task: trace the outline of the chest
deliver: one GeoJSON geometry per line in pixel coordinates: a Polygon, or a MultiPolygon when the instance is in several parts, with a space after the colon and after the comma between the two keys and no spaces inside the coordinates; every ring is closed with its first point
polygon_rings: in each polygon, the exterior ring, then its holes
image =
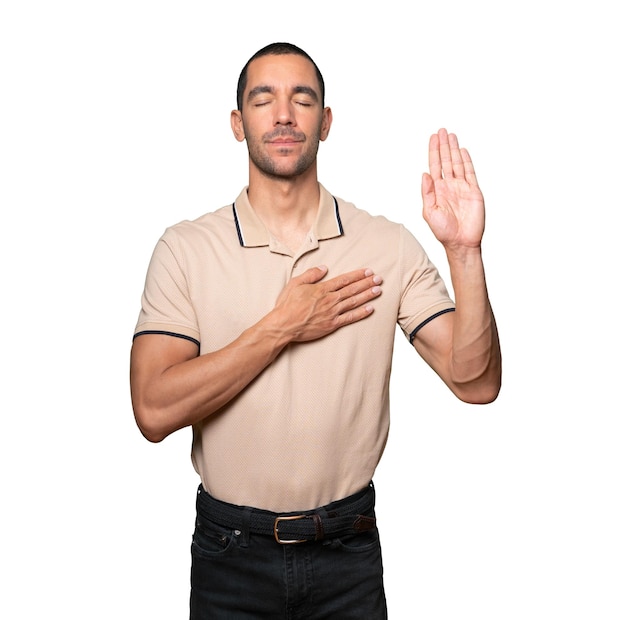
{"type": "Polygon", "coordinates": [[[321,242],[318,247],[295,256],[272,251],[268,247],[248,248],[239,246],[234,248],[218,247],[208,243],[188,260],[190,266],[189,291],[201,334],[201,340],[204,350],[211,350],[226,345],[272,310],[280,293],[290,280],[311,268],[323,264],[329,268],[328,279],[356,269],[369,267],[383,276],[383,295],[375,301],[375,316],[363,322],[379,329],[384,323],[393,331],[397,318],[400,294],[393,253],[355,243],[338,242],[321,242]]]}

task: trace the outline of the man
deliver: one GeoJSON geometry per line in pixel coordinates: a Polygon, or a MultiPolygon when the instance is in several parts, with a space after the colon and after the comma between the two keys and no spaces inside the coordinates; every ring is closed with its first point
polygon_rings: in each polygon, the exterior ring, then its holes
{"type": "Polygon", "coordinates": [[[484,204],[469,154],[443,129],[430,138],[429,171],[422,179],[423,214],[446,251],[456,300],[453,304],[438,274],[415,239],[402,226],[368,214],[329,193],[317,180],[316,160],[319,141],[327,138],[332,124],[332,111],[324,105],[324,83],[318,68],[304,50],[280,42],[257,51],[241,72],[231,124],[236,140],[248,142],[249,184],[232,205],[167,230],[157,245],[151,261],[132,350],[130,385],[137,424],[148,440],[158,442],[182,427],[193,426],[192,460],[201,480],[192,550],[191,618],[386,618],[381,556],[374,514],[374,491],[370,482],[385,445],[389,421],[388,387],[395,328],[398,323],[413,346],[459,399],[473,403],[491,403],[499,392],[501,367],[498,337],[487,294],[480,248],[484,225],[484,204]]]}

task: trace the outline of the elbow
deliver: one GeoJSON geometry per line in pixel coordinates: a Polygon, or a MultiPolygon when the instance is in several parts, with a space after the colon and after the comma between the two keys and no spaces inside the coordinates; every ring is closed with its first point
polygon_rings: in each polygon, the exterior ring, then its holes
{"type": "Polygon", "coordinates": [[[484,405],[492,403],[496,400],[500,392],[501,386],[501,370],[499,366],[495,369],[491,369],[487,370],[482,374],[469,380],[469,379],[453,381],[449,387],[457,397],[462,401],[469,404],[484,405]]]}
{"type": "Polygon", "coordinates": [[[502,377],[502,357],[497,332],[493,322],[491,332],[483,331],[484,337],[478,338],[462,347],[452,347],[450,356],[448,360],[447,373],[448,385],[455,395],[463,402],[482,405],[493,403],[500,393],[502,377]]]}
{"type": "Polygon", "coordinates": [[[152,443],[159,443],[163,441],[167,437],[168,433],[159,432],[145,427],[139,426],[141,432],[145,439],[152,443]]]}
{"type": "Polygon", "coordinates": [[[481,387],[470,389],[457,389],[454,394],[462,401],[469,404],[478,405],[486,405],[494,402],[498,397],[500,390],[500,382],[494,385],[479,386],[481,387]]]}
{"type": "Polygon", "coordinates": [[[136,423],[143,437],[152,443],[161,443],[171,432],[161,423],[158,422],[160,417],[157,412],[153,412],[146,408],[139,407],[135,407],[134,411],[136,423]]]}

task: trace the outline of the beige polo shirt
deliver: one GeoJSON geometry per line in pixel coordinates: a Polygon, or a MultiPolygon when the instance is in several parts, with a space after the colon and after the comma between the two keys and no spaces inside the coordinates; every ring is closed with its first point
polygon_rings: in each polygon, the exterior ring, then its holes
{"type": "Polygon", "coordinates": [[[368,484],[382,455],[389,429],[389,381],[396,324],[408,337],[427,320],[455,308],[439,275],[414,237],[401,225],[371,215],[342,200],[336,199],[321,186],[318,217],[301,249],[296,255],[269,234],[249,203],[245,188],[234,203],[192,221],[184,221],[166,230],[156,247],[150,264],[135,334],[157,332],[190,339],[198,343],[200,355],[224,347],[271,310],[287,281],[320,263],[329,266],[328,278],[366,266],[383,277],[382,295],[373,301],[374,314],[314,342],[291,344],[237,397],[193,428],[192,461],[205,489],[216,498],[232,503],[282,512],[309,509],[352,494],[368,484]]]}

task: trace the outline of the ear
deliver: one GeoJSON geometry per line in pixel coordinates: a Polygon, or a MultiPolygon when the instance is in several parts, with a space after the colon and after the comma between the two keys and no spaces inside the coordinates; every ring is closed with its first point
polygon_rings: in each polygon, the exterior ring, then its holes
{"type": "Polygon", "coordinates": [[[238,110],[233,110],[230,117],[231,123],[231,127],[234,135],[237,141],[241,142],[245,140],[245,134],[241,112],[238,110]]]}
{"type": "Polygon", "coordinates": [[[323,109],[323,112],[320,136],[320,140],[323,141],[328,137],[332,123],[332,112],[329,106],[323,109]]]}

